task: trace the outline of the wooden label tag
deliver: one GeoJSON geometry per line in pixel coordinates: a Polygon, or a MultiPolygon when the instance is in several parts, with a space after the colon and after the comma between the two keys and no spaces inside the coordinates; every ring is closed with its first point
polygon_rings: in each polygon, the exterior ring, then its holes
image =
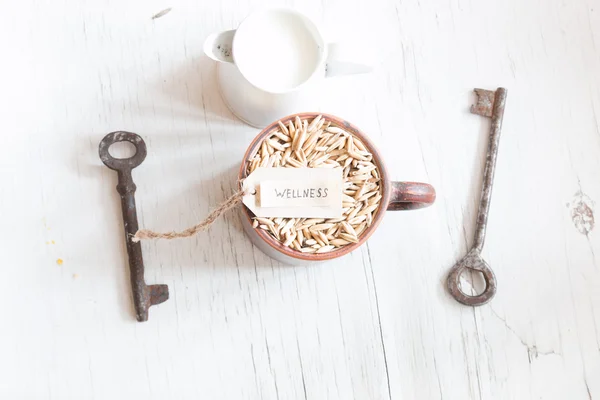
{"type": "Polygon", "coordinates": [[[259,167],[244,180],[243,188],[249,192],[243,197],[243,202],[257,217],[315,218],[340,218],[342,214],[342,192],[343,180],[341,168],[265,168],[259,167]]]}

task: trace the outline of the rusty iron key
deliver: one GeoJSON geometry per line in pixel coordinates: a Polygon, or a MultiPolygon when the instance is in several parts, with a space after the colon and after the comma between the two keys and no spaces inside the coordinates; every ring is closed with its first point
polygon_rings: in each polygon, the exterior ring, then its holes
{"type": "Polygon", "coordinates": [[[489,265],[481,258],[481,253],[484,243],[491,198],[502,123],[506,100],[507,90],[499,87],[496,91],[474,89],[477,99],[476,104],[472,105],[470,111],[475,114],[491,118],[491,123],[481,196],[476,223],[475,237],[473,246],[466,256],[453,266],[448,277],[448,289],[451,295],[459,302],[466,305],[475,306],[483,305],[492,299],[497,289],[497,284],[495,276],[489,265]],[[482,272],[486,287],[481,294],[472,296],[464,293],[460,288],[460,276],[467,269],[482,272]]]}
{"type": "Polygon", "coordinates": [[[111,132],[103,138],[99,145],[99,155],[102,162],[109,168],[117,172],[118,176],[117,190],[120,195],[124,225],[126,245],[129,260],[130,274],[136,317],[139,322],[148,321],[148,311],[150,306],[160,304],[169,298],[168,286],[164,284],[146,285],[144,278],[144,266],[141,247],[141,243],[134,243],[131,239],[138,229],[137,213],[135,199],[136,186],[132,177],[132,169],[140,165],[145,159],[147,152],[145,143],[141,137],[134,133],[122,131],[111,132]],[[132,157],[120,159],[112,157],[109,153],[109,148],[113,143],[127,141],[135,146],[136,152],[132,157]]]}

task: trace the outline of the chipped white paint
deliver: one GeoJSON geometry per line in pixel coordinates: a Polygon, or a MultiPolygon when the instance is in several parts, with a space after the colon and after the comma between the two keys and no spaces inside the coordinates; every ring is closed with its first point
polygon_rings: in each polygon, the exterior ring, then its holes
{"type": "Polygon", "coordinates": [[[600,281],[600,241],[597,227],[584,236],[573,223],[570,203],[579,190],[592,209],[600,198],[600,4],[598,0],[496,1],[368,1],[266,0],[97,2],[21,0],[0,15],[3,141],[0,150],[1,269],[0,398],[73,399],[167,398],[186,399],[577,399],[600,398],[600,281]],[[368,31],[381,63],[371,75],[329,80],[321,110],[347,118],[369,133],[380,146],[393,179],[430,181],[439,190],[436,206],[418,212],[390,213],[366,247],[338,261],[310,267],[284,267],[261,254],[244,236],[238,215],[234,212],[191,241],[143,243],[148,283],[169,283],[171,299],[150,310],[150,320],[142,325],[134,322],[115,174],[100,163],[96,147],[106,133],[122,129],[142,134],[148,146],[148,157],[134,172],[141,226],[177,230],[197,221],[233,191],[239,160],[256,130],[234,121],[216,92],[214,64],[202,55],[202,41],[211,32],[234,28],[250,10],[272,4],[294,6],[327,26],[329,41],[368,31]],[[445,274],[471,244],[489,121],[468,113],[472,87],[509,89],[484,255],[498,276],[498,295],[489,305],[474,310],[455,303],[444,291],[445,274]],[[168,7],[172,11],[155,20],[151,17],[168,7]]]}

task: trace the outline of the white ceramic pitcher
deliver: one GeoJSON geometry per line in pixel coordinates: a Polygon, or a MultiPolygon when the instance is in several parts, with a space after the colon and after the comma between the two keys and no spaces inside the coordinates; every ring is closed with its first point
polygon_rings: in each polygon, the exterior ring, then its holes
{"type": "Polygon", "coordinates": [[[326,77],[367,72],[371,71],[370,59],[357,51],[352,43],[325,43],[321,32],[311,20],[297,11],[281,8],[263,10],[249,15],[240,25],[237,30],[226,31],[210,35],[205,41],[204,50],[209,57],[219,62],[217,66],[217,78],[222,98],[233,113],[243,121],[253,126],[262,128],[283,116],[304,111],[313,111],[317,109],[322,80],[326,77]]]}

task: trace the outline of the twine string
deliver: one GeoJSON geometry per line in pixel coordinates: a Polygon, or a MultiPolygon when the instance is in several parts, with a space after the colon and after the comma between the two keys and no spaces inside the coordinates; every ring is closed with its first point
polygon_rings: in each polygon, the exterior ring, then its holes
{"type": "Polygon", "coordinates": [[[245,191],[240,190],[223,202],[204,219],[197,224],[180,232],[158,232],[148,229],[139,229],[132,238],[132,241],[137,243],[141,240],[156,239],[165,239],[170,240],[178,238],[185,238],[193,236],[200,232],[208,229],[219,217],[242,202],[245,191]]]}

